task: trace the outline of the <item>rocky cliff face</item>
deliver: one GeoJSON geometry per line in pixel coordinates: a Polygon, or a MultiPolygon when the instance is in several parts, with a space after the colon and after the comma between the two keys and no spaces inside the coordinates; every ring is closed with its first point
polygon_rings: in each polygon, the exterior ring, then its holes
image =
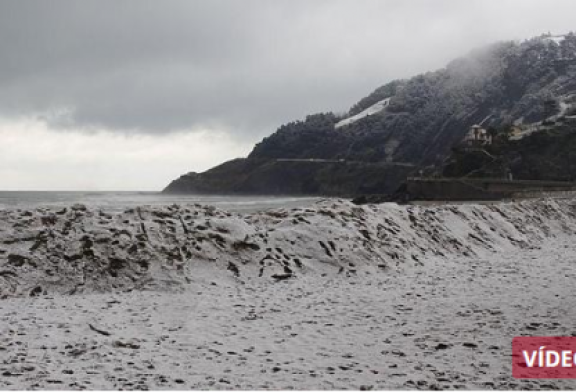
{"type": "Polygon", "coordinates": [[[214,193],[313,194],[342,195],[365,193],[385,193],[393,191],[406,175],[423,168],[437,165],[449,156],[452,146],[463,138],[473,124],[482,123],[486,127],[501,127],[507,124],[540,121],[550,115],[545,102],[576,94],[576,35],[568,34],[560,39],[543,36],[520,43],[498,43],[451,62],[446,68],[414,77],[408,80],[394,81],[377,89],[354,105],[343,118],[330,113],[310,115],[303,121],[297,121],[284,125],[257,145],[246,159],[233,160],[204,173],[192,173],[175,180],[166,188],[165,192],[214,193]],[[331,162],[309,161],[323,159],[331,162]]]}

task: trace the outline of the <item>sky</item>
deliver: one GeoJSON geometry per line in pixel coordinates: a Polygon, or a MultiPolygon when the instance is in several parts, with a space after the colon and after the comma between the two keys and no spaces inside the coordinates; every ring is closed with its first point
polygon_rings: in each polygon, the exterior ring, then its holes
{"type": "Polygon", "coordinates": [[[343,113],[374,89],[390,81],[441,68],[450,61],[478,47],[502,40],[521,40],[549,32],[556,34],[575,30],[576,0],[143,0],[0,0],[0,190],[160,190],[179,175],[192,171],[201,172],[229,159],[248,155],[253,145],[284,123],[304,118],[307,114],[329,111],[343,113]]]}

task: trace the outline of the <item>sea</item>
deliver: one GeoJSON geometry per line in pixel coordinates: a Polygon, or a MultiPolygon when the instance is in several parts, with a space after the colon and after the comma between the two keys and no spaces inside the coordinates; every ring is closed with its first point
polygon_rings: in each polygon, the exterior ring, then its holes
{"type": "Polygon", "coordinates": [[[158,192],[108,192],[92,191],[86,192],[78,191],[0,191],[0,210],[11,209],[31,209],[45,207],[60,208],[80,203],[92,208],[100,209],[111,213],[120,212],[133,207],[146,205],[151,206],[198,204],[215,206],[220,209],[236,212],[243,212],[247,213],[280,208],[295,208],[311,205],[321,199],[316,197],[251,196],[186,195],[169,195],[158,192]]]}

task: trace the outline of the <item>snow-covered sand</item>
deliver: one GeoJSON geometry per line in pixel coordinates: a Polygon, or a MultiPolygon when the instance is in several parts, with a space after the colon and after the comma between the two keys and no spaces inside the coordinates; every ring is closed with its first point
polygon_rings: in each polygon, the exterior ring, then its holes
{"type": "Polygon", "coordinates": [[[239,215],[200,206],[141,208],[113,216],[79,206],[64,210],[0,211],[0,286],[4,299],[0,301],[0,388],[123,388],[127,389],[192,388],[307,388],[311,389],[372,388],[576,388],[572,380],[514,380],[511,376],[511,338],[520,335],[576,335],[572,288],[575,274],[576,201],[548,200],[488,205],[430,206],[356,206],[344,201],[327,200],[310,208],[239,215]]]}

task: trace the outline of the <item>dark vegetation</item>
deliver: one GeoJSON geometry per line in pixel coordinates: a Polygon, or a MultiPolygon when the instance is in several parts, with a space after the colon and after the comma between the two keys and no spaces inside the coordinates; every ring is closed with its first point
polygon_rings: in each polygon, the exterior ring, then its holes
{"type": "Polygon", "coordinates": [[[506,130],[500,133],[493,145],[477,149],[460,149],[456,148],[449,162],[443,170],[443,175],[449,177],[464,177],[506,178],[511,176],[513,179],[532,180],[576,181],[576,123],[569,123],[554,126],[519,140],[509,140],[506,134],[506,130]]]}

